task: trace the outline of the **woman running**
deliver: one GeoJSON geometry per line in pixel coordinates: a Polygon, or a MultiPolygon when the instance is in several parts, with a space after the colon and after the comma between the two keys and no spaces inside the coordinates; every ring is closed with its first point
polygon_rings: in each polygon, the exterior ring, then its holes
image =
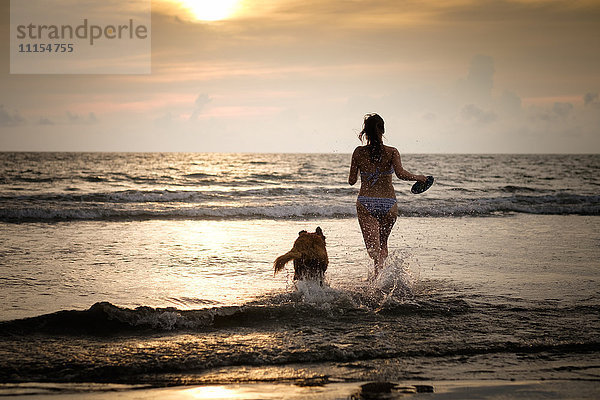
{"type": "Polygon", "coordinates": [[[394,172],[399,179],[413,181],[425,182],[427,178],[423,175],[415,175],[403,169],[398,149],[383,144],[384,120],[377,114],[366,114],[363,127],[358,136],[362,143],[366,138],[366,145],[357,147],[353,152],[348,181],[351,186],[357,182],[359,171],[361,178],[361,185],[356,204],[358,219],[368,254],[374,260],[375,278],[380,273],[383,263],[388,255],[387,241],[398,214],[398,208],[394,188],[392,184],[392,176],[394,172]]]}

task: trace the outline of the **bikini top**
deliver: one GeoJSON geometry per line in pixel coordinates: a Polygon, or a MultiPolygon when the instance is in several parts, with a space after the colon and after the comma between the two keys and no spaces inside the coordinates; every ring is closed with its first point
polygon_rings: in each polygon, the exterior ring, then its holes
{"type": "Polygon", "coordinates": [[[387,175],[392,175],[394,172],[393,164],[390,169],[391,170],[385,171],[380,171],[379,167],[378,166],[374,172],[372,172],[360,171],[361,179],[368,182],[370,186],[373,186],[378,180],[380,176],[387,175]]]}

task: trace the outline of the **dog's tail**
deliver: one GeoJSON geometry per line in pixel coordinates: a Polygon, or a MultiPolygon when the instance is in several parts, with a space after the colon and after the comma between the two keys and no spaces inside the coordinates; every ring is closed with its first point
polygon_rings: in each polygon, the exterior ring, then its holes
{"type": "Polygon", "coordinates": [[[301,254],[298,250],[293,249],[288,252],[280,256],[275,260],[274,265],[274,274],[276,274],[281,271],[288,262],[293,260],[296,259],[301,258],[301,254]]]}

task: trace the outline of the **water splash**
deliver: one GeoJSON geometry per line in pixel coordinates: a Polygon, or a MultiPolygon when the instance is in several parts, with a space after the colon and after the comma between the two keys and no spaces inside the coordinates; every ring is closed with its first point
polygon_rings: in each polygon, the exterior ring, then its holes
{"type": "Polygon", "coordinates": [[[417,280],[413,275],[412,270],[417,262],[407,251],[392,251],[385,262],[382,270],[378,276],[374,279],[373,284],[384,292],[389,296],[404,297],[411,297],[414,293],[413,291],[417,280]]]}
{"type": "Polygon", "coordinates": [[[267,303],[274,305],[293,304],[311,307],[323,311],[339,309],[354,310],[360,309],[370,312],[413,302],[418,291],[419,275],[419,266],[417,261],[409,252],[396,250],[391,252],[380,274],[375,278],[372,273],[373,269],[370,261],[366,261],[367,279],[362,280],[355,276],[349,279],[341,280],[337,279],[331,284],[326,280],[322,286],[317,281],[288,281],[287,292],[269,296],[267,303]]]}
{"type": "Polygon", "coordinates": [[[282,306],[285,304],[293,304],[297,306],[308,307],[316,311],[323,311],[327,314],[336,311],[342,312],[353,309],[359,308],[359,304],[355,303],[353,299],[352,293],[340,288],[332,288],[327,281],[324,281],[322,286],[318,281],[302,280],[294,281],[291,291],[270,297],[268,303],[275,305],[282,306]]]}
{"type": "Polygon", "coordinates": [[[392,306],[395,306],[413,301],[418,280],[418,272],[416,276],[412,271],[418,271],[418,264],[411,254],[405,251],[396,250],[391,252],[386,260],[382,269],[377,278],[370,272],[365,286],[355,288],[356,292],[362,298],[361,302],[376,311],[392,306]]]}
{"type": "Polygon", "coordinates": [[[289,301],[299,304],[306,305],[323,310],[339,308],[365,308],[372,311],[376,311],[389,306],[396,306],[413,300],[418,279],[411,271],[418,270],[418,263],[411,254],[406,251],[395,250],[391,252],[385,262],[382,270],[376,278],[372,274],[372,267],[368,267],[369,274],[366,281],[344,282],[341,287],[331,287],[327,281],[322,285],[315,281],[296,280],[290,288],[291,292],[279,298],[279,301],[285,302],[289,301]]]}

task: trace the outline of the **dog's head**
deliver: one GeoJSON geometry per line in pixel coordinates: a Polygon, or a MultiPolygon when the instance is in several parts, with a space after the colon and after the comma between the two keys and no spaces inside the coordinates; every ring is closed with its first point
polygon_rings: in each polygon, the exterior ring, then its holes
{"type": "Polygon", "coordinates": [[[318,226],[316,229],[315,233],[309,233],[305,230],[303,230],[299,232],[299,236],[301,236],[305,234],[312,235],[316,235],[320,236],[324,241],[326,237],[324,235],[322,229],[318,226]]]}

